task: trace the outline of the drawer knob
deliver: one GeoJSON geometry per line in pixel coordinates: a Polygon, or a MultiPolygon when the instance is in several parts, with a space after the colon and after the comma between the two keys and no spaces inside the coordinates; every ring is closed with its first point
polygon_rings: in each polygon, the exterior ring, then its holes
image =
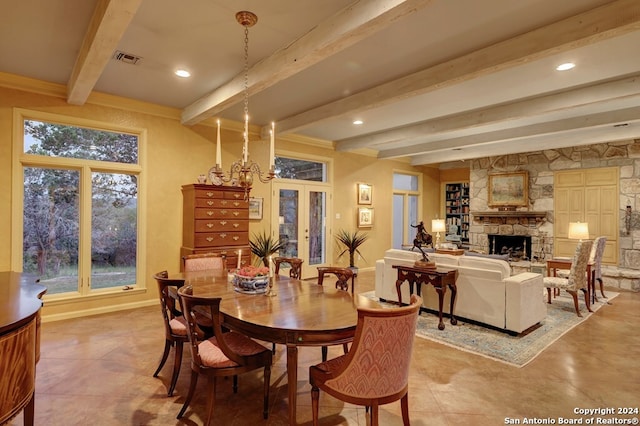
{"type": "Polygon", "coordinates": [[[238,199],[242,196],[240,194],[233,194],[236,199],[238,199]]]}
{"type": "Polygon", "coordinates": [[[227,201],[225,200],[221,200],[220,203],[222,205],[226,205],[227,203],[227,201]]]}
{"type": "Polygon", "coordinates": [[[232,226],[235,228],[238,228],[239,226],[239,224],[238,223],[234,223],[232,226]]]}
{"type": "Polygon", "coordinates": [[[237,201],[234,201],[233,205],[236,207],[237,207],[241,204],[237,201]]]}
{"type": "Polygon", "coordinates": [[[226,239],[227,234],[226,234],[222,233],[224,234],[219,234],[220,237],[224,239],[225,237],[226,239]]]}
{"type": "Polygon", "coordinates": [[[208,200],[207,203],[210,207],[211,206],[214,204],[214,201],[210,200],[208,200]]]}
{"type": "Polygon", "coordinates": [[[227,210],[222,210],[219,212],[223,215],[226,215],[227,214],[227,210]]]}
{"type": "Polygon", "coordinates": [[[219,223],[223,226],[225,226],[227,223],[227,221],[220,221],[219,223]]]}
{"type": "Polygon", "coordinates": [[[207,211],[206,215],[207,214],[209,216],[213,216],[214,212],[212,211],[207,211]]]}
{"type": "Polygon", "coordinates": [[[211,242],[215,239],[212,237],[208,237],[205,239],[209,242],[211,242]]]}
{"type": "Polygon", "coordinates": [[[208,223],[205,225],[209,228],[211,228],[215,225],[212,223],[208,223]]]}
{"type": "Polygon", "coordinates": [[[238,216],[239,214],[239,212],[235,211],[232,213],[234,216],[238,216]]]}
{"type": "Polygon", "coordinates": [[[238,236],[234,236],[233,239],[235,241],[239,240],[240,237],[238,236]]]}
{"type": "Polygon", "coordinates": [[[212,192],[208,192],[205,194],[209,197],[213,197],[214,195],[214,193],[212,192]]]}

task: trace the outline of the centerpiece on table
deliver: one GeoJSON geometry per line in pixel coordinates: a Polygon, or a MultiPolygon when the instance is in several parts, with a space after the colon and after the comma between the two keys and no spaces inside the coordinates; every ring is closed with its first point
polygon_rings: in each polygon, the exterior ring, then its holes
{"type": "Polygon", "coordinates": [[[266,292],[269,282],[269,275],[270,271],[268,267],[257,267],[252,265],[248,265],[236,270],[233,280],[233,284],[236,291],[249,294],[257,294],[266,292]]]}

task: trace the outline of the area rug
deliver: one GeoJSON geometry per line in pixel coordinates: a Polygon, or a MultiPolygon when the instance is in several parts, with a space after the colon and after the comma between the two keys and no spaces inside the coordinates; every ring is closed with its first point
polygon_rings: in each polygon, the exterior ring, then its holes
{"type": "MultiPolygon", "coordinates": [[[[563,335],[593,315],[587,312],[581,297],[580,307],[583,317],[578,317],[575,312],[572,297],[562,295],[552,300],[552,304],[547,304],[547,315],[541,323],[516,336],[458,318],[458,322],[456,326],[451,325],[448,318],[444,317],[445,325],[445,330],[437,330],[438,320],[437,314],[423,311],[419,317],[416,335],[451,347],[485,357],[517,367],[523,367],[563,335]]],[[[619,293],[608,291],[606,300],[601,298],[591,307],[594,312],[607,305],[607,301],[613,300],[619,293]]],[[[377,301],[374,291],[362,294],[377,301]]],[[[381,303],[385,307],[393,307],[393,304],[381,303]]]]}

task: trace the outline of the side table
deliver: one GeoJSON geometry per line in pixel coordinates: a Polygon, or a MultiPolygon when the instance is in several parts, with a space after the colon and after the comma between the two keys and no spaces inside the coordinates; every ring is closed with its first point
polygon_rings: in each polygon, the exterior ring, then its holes
{"type": "Polygon", "coordinates": [[[454,315],[454,307],[457,290],[456,283],[458,272],[456,269],[447,269],[441,268],[431,269],[427,269],[407,266],[393,265],[393,268],[397,269],[398,273],[396,284],[398,298],[398,302],[402,304],[401,286],[406,280],[409,284],[409,290],[412,295],[414,284],[418,285],[416,289],[418,297],[421,295],[421,284],[431,284],[437,291],[439,298],[439,320],[438,329],[442,331],[445,327],[443,320],[443,303],[447,285],[451,291],[450,312],[450,321],[452,325],[457,325],[457,320],[454,315]]]}

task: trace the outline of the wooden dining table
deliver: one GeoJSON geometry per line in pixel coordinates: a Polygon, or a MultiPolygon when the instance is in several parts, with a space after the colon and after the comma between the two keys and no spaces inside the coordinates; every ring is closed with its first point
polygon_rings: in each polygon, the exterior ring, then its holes
{"type": "Polygon", "coordinates": [[[287,350],[287,366],[289,409],[289,424],[296,424],[298,350],[299,346],[329,346],[351,342],[354,337],[357,320],[357,307],[380,307],[378,303],[373,300],[325,285],[279,276],[274,279],[273,289],[277,295],[268,297],[264,294],[245,294],[235,290],[233,284],[229,282],[227,273],[218,271],[199,271],[174,274],[169,278],[184,279],[186,285],[193,286],[193,295],[200,297],[222,297],[220,308],[223,324],[230,329],[259,340],[285,345],[287,350]]]}

